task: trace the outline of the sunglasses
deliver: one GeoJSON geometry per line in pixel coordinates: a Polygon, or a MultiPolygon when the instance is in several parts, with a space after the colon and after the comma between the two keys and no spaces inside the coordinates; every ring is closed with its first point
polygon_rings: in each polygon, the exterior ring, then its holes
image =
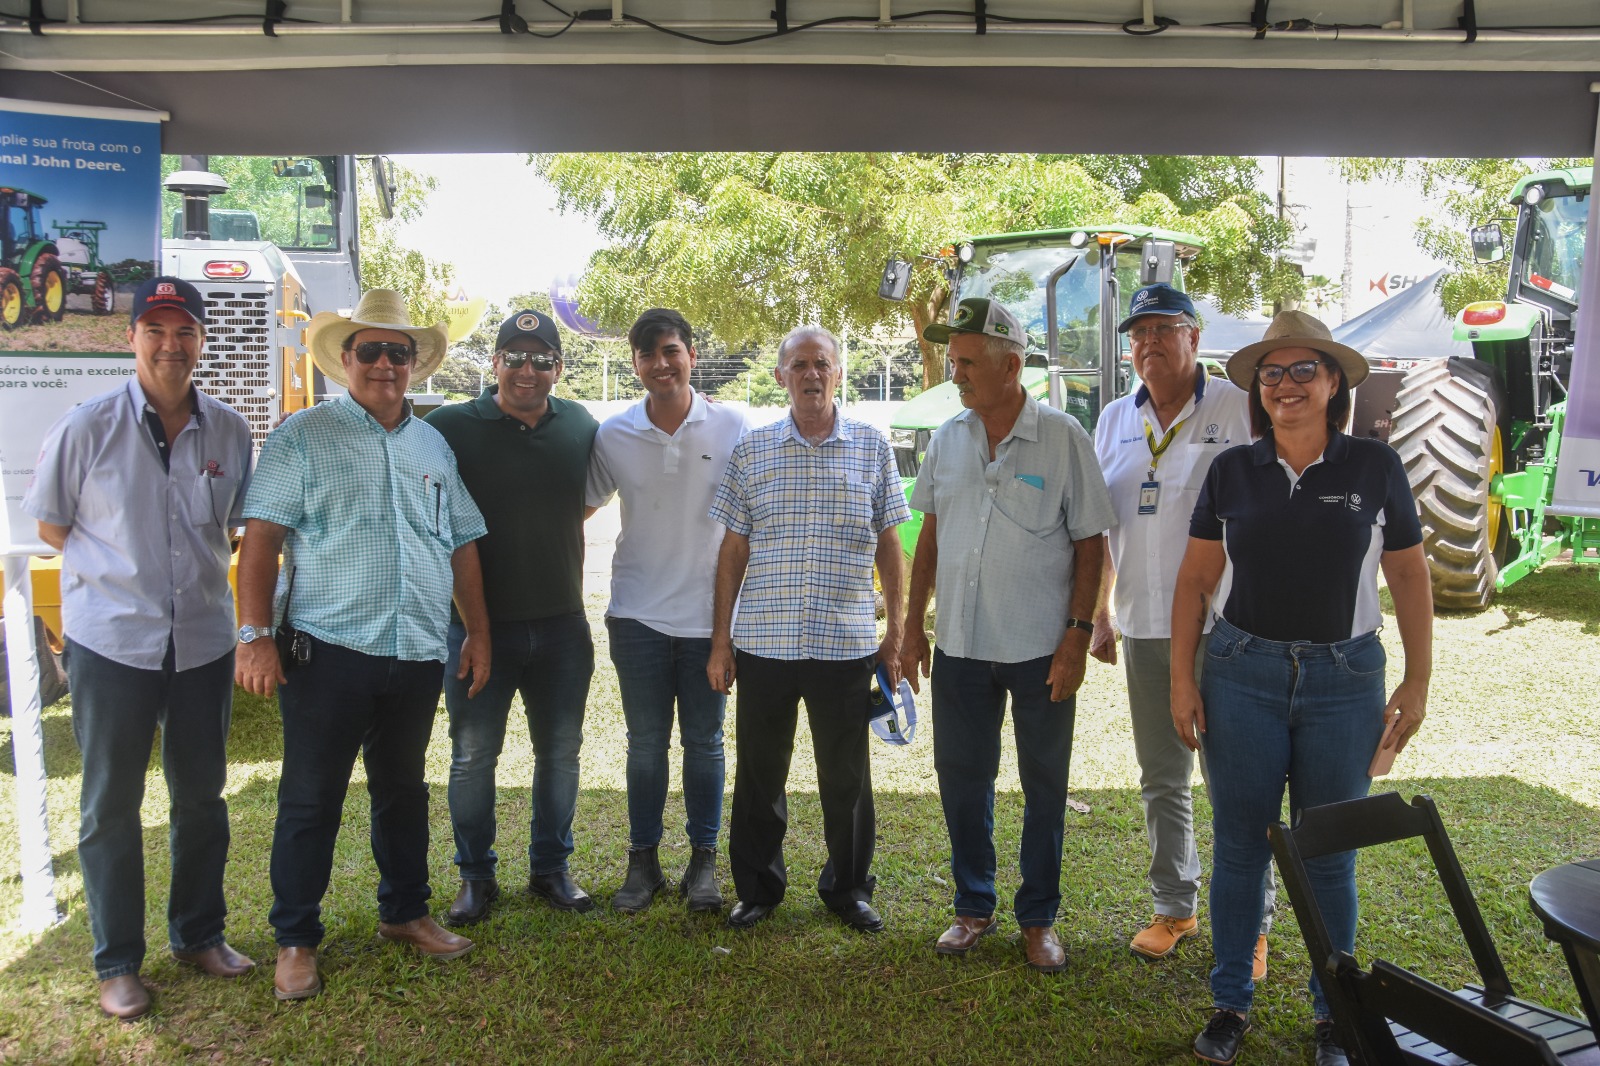
{"type": "Polygon", "coordinates": [[[380,356],[387,356],[390,364],[395,367],[404,366],[410,363],[414,357],[414,349],[408,344],[401,342],[377,341],[368,341],[356,344],[353,349],[355,357],[360,364],[369,365],[376,363],[380,356]]]}
{"type": "Polygon", "coordinates": [[[1312,359],[1295,362],[1286,366],[1270,364],[1257,364],[1256,375],[1262,386],[1275,386],[1280,384],[1286,373],[1293,382],[1305,384],[1315,379],[1318,369],[1322,364],[1321,360],[1312,359]]]}
{"type": "Polygon", "coordinates": [[[501,357],[505,366],[509,369],[519,369],[525,364],[530,364],[535,371],[549,371],[553,369],[559,360],[558,356],[548,353],[532,353],[513,351],[506,351],[501,353],[501,357]]]}

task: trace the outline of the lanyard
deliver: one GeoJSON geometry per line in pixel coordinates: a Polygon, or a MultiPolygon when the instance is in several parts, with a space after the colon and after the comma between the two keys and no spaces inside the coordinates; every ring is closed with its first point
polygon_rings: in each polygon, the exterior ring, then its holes
{"type": "Polygon", "coordinates": [[[1157,465],[1160,459],[1168,449],[1179,429],[1188,421],[1186,417],[1174,423],[1166,432],[1159,444],[1156,443],[1154,433],[1148,421],[1145,424],[1145,438],[1151,454],[1151,461],[1147,479],[1154,482],[1157,465]]]}

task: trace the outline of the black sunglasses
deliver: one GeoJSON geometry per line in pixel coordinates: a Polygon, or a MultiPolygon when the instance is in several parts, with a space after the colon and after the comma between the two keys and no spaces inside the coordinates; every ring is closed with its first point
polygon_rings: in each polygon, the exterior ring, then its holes
{"type": "Polygon", "coordinates": [[[390,364],[397,367],[409,364],[414,357],[415,353],[411,345],[401,342],[379,341],[369,341],[356,344],[353,349],[357,361],[364,365],[370,365],[376,363],[380,356],[387,356],[390,364]]]}
{"type": "Polygon", "coordinates": [[[505,351],[500,354],[507,369],[519,369],[525,364],[530,364],[535,371],[549,371],[553,369],[559,360],[559,356],[548,353],[533,353],[514,351],[505,351]]]}
{"type": "Polygon", "coordinates": [[[1311,381],[1315,378],[1318,369],[1322,364],[1321,360],[1314,359],[1295,362],[1286,366],[1271,364],[1257,364],[1256,375],[1263,386],[1275,386],[1280,384],[1286,372],[1292,381],[1303,384],[1311,381]]]}

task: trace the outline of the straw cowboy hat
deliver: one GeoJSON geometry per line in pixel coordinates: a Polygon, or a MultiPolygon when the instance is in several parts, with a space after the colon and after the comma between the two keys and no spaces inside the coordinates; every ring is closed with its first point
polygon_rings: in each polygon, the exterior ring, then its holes
{"type": "Polygon", "coordinates": [[[385,329],[405,333],[411,338],[416,349],[412,378],[425,378],[434,372],[442,362],[447,348],[447,327],[442,323],[432,326],[413,326],[409,321],[409,313],[400,294],[388,289],[368,290],[348,318],[333,312],[320,312],[312,318],[307,328],[307,342],[315,364],[327,378],[345,387],[348,383],[341,357],[342,346],[351,335],[363,329],[385,329]]]}
{"type": "Polygon", "coordinates": [[[1249,390],[1257,367],[1266,354],[1284,348],[1299,347],[1315,350],[1335,360],[1342,369],[1350,387],[1356,386],[1369,375],[1369,366],[1365,358],[1354,349],[1333,340],[1329,330],[1319,319],[1298,310],[1283,311],[1273,318],[1260,341],[1240,349],[1228,361],[1226,371],[1230,380],[1241,389],[1249,390]]]}

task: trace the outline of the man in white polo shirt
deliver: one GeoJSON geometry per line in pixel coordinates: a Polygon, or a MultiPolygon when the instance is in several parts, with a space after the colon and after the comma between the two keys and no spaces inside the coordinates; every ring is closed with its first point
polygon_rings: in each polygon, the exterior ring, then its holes
{"type": "MultiPolygon", "coordinates": [[[[1119,626],[1151,858],[1149,873],[1154,915],[1129,946],[1147,959],[1166,957],[1182,939],[1196,934],[1200,866],[1194,839],[1191,788],[1194,758],[1173,727],[1169,704],[1171,609],[1177,574],[1188,541],[1190,517],[1212,460],[1224,450],[1251,441],[1247,396],[1225,378],[1208,376],[1197,357],[1200,332],[1190,296],[1168,284],[1152,284],[1136,291],[1118,331],[1129,334],[1133,366],[1140,382],[1135,392],[1108,404],[1096,426],[1096,449],[1116,515],[1090,653],[1114,666],[1119,626]],[[1110,600],[1114,588],[1115,618],[1110,600]]],[[[1266,914],[1256,949],[1256,980],[1265,976],[1266,938],[1272,899],[1269,873],[1266,914]]]]}
{"type": "Polygon", "coordinates": [[[691,911],[720,910],[723,901],[716,880],[716,859],[725,777],[723,724],[726,696],[711,689],[706,670],[712,627],[712,596],[717,555],[725,529],[707,515],[731,453],[747,426],[742,410],[709,403],[694,390],[690,375],[697,361],[690,325],[677,311],[657,308],[645,311],[628,331],[634,369],[646,390],[647,398],[602,423],[592,451],[586,499],[591,513],[620,492],[623,519],[612,564],[612,596],[606,619],[627,725],[627,776],[630,834],[627,876],[611,905],[629,914],[646,909],[666,883],[658,856],[669,777],[668,759],[675,703],[683,752],[682,775],[690,860],[679,887],[691,911]]]}

